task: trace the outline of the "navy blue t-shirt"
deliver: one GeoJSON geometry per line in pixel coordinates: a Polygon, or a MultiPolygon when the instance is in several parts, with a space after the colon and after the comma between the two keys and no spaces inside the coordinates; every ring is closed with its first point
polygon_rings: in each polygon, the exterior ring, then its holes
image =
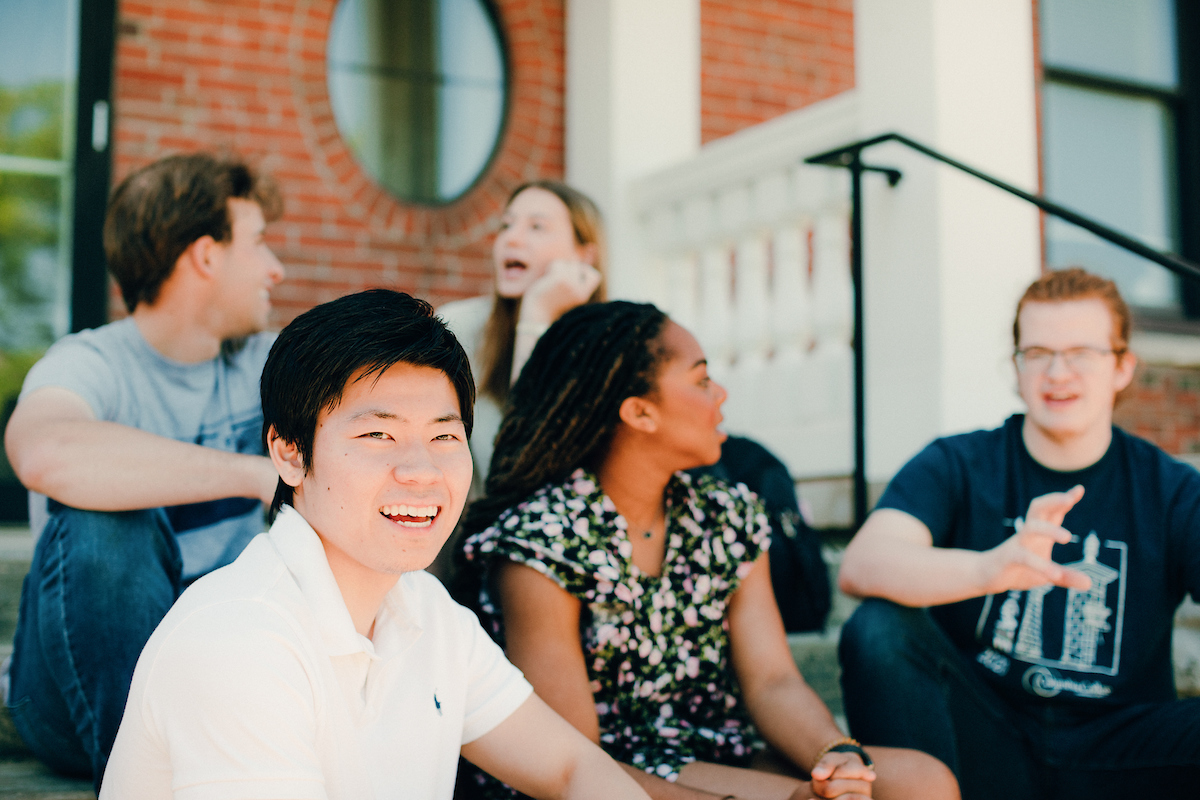
{"type": "Polygon", "coordinates": [[[937,439],[909,462],[893,479],[877,507],[901,510],[921,520],[931,530],[934,546],[986,551],[1012,535],[1033,498],[1082,484],[1086,494],[1067,515],[1062,526],[1073,533],[1072,543],[1054,546],[1052,560],[1089,574],[1093,586],[1088,592],[1052,587],[990,595],[930,609],[935,619],[986,680],[1017,704],[1055,702],[1108,705],[1175,700],[1171,652],[1173,616],[1185,593],[1200,600],[1200,472],[1173,459],[1154,446],[1114,427],[1111,447],[1098,462],[1080,471],[1062,472],[1046,468],[1030,457],[1021,437],[1024,415],[1014,415],[1000,428],[937,439]]]}

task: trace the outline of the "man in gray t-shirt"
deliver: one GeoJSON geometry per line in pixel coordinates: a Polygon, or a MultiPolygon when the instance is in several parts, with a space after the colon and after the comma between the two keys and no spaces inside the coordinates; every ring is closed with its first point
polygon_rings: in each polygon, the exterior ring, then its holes
{"type": "Polygon", "coordinates": [[[8,702],[17,729],[35,754],[58,772],[92,776],[98,788],[126,701],[134,665],[144,644],[184,587],[197,577],[232,561],[263,526],[262,503],[273,499],[278,475],[263,451],[259,377],[275,335],[264,333],[270,309],[269,292],[283,277],[283,268],[262,240],[265,222],[278,217],[282,206],[274,188],[241,162],[199,154],[166,158],[128,176],[114,192],[105,223],[105,254],[131,316],[123,320],[63,338],[30,371],[4,436],[7,454],[24,486],[47,498],[48,514],[22,594],[8,702]]]}

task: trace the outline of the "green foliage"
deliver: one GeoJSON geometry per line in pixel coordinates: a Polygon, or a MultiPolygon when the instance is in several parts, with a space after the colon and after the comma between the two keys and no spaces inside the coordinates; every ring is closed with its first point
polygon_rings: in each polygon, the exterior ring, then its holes
{"type": "Polygon", "coordinates": [[[44,350],[18,353],[0,353],[0,409],[8,405],[9,401],[18,395],[28,370],[43,356],[44,350]]]}
{"type": "MultiPolygon", "coordinates": [[[[28,371],[43,353],[39,352],[5,353],[0,351],[0,433],[6,427],[18,394],[28,371]]],[[[4,452],[0,448],[0,484],[16,482],[16,478],[4,452]]]]}
{"type": "MultiPolygon", "coordinates": [[[[0,347],[25,349],[46,346],[53,340],[54,332],[50,317],[58,290],[60,264],[59,239],[62,181],[59,177],[8,172],[0,174],[0,347]]],[[[64,118],[65,85],[59,80],[20,87],[0,87],[0,153],[51,160],[61,160],[64,118]]]]}
{"type": "Polygon", "coordinates": [[[64,158],[62,151],[65,97],[66,85],[61,81],[49,81],[20,87],[0,87],[0,152],[12,155],[57,160],[64,158]]]}

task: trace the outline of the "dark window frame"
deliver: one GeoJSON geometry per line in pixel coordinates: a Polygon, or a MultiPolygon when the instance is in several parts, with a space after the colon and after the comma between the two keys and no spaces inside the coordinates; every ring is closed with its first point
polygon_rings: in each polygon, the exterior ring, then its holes
{"type": "Polygon", "coordinates": [[[75,182],[73,205],[72,276],[70,326],[72,332],[100,326],[108,321],[108,284],[106,263],[102,242],[102,232],[111,179],[114,120],[114,64],[118,14],[117,0],[81,0],[80,9],[76,128],[74,162],[75,182]],[[99,102],[107,105],[107,128],[103,149],[96,150],[93,140],[93,114],[99,102]]]}
{"type": "MultiPolygon", "coordinates": [[[[1179,55],[1179,108],[1176,120],[1176,172],[1180,255],[1195,262],[1200,261],[1200,0],[1176,0],[1177,26],[1177,48],[1179,55]]],[[[1200,282],[1183,280],[1181,292],[1186,320],[1182,322],[1187,332],[1200,334],[1200,282]]]]}
{"type": "MultiPolygon", "coordinates": [[[[1176,33],[1178,81],[1175,89],[1055,66],[1042,62],[1042,84],[1052,83],[1107,92],[1133,98],[1153,99],[1168,105],[1174,118],[1174,173],[1167,177],[1172,181],[1174,217],[1172,223],[1178,243],[1179,255],[1193,261],[1200,261],[1200,0],[1176,0],[1176,33]]],[[[1137,327],[1142,330],[1200,335],[1200,282],[1179,278],[1182,316],[1138,306],[1132,309],[1137,327]]]]}

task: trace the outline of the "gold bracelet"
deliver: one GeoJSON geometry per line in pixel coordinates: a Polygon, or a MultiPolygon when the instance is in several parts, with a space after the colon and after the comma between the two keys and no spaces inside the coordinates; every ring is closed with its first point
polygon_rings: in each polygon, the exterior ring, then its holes
{"type": "Polygon", "coordinates": [[[809,771],[811,776],[812,771],[829,752],[840,745],[852,745],[856,747],[861,747],[860,743],[854,738],[847,736],[842,736],[828,743],[818,754],[815,758],[809,771]]]}

